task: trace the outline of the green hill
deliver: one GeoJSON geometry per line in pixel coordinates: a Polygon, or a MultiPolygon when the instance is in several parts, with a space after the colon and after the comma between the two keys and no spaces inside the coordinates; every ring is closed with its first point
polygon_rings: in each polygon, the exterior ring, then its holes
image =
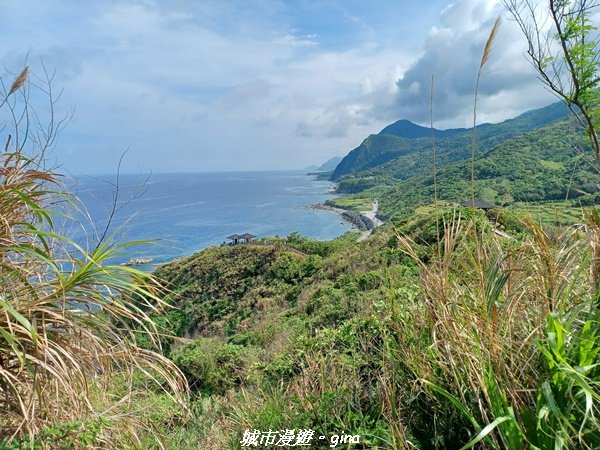
{"type": "MultiPolygon", "coordinates": [[[[585,305],[591,298],[586,256],[580,251],[590,236],[568,230],[557,238],[514,220],[515,228],[503,218],[500,223],[513,238],[499,237],[482,211],[460,208],[463,226],[445,230],[443,224],[459,220],[452,208],[428,209],[396,221],[396,227],[380,226],[368,240],[358,243],[354,233],[333,241],[315,242],[294,234],[284,239],[265,239],[246,245],[212,247],[187,258],[165,265],[155,273],[170,291],[167,300],[174,308],[164,316],[154,317],[164,336],[175,334],[178,338],[166,337],[161,349],[184,372],[192,391],[193,420],[165,421],[161,430],[171,448],[238,448],[247,430],[318,429],[320,448],[337,446],[337,441],[324,437],[345,434],[360,437],[360,448],[407,448],[389,443],[411,441],[412,447],[422,449],[454,449],[468,442],[481,428],[459,412],[459,407],[476,417],[484,406],[486,414],[493,410],[482,396],[477,396],[481,374],[486,373],[511,394],[526,392],[529,396],[521,413],[533,414],[544,401],[541,389],[550,383],[554,362],[544,365],[543,351],[547,303],[585,305]],[[432,244],[444,234],[454,243],[438,254],[432,244]],[[400,417],[391,411],[406,411],[400,417]],[[458,369],[447,369],[456,361],[458,369]],[[449,395],[460,400],[447,402],[449,395]],[[429,389],[434,384],[444,389],[429,389]]],[[[163,396],[151,391],[139,402],[151,417],[165,417],[174,410],[163,396]]],[[[587,431],[588,440],[595,445],[600,441],[587,431]]],[[[546,168],[559,171],[556,160],[546,168]]],[[[595,434],[597,422],[587,426],[595,434]]],[[[571,399],[569,391],[560,398],[571,399]]],[[[530,153],[544,153],[540,147],[530,153]]]]}
{"type": "MultiPolygon", "coordinates": [[[[385,128],[378,134],[367,137],[360,146],[351,151],[338,165],[332,175],[332,179],[340,182],[340,192],[352,192],[345,187],[353,185],[347,180],[342,177],[382,175],[402,179],[427,173],[431,170],[430,156],[431,152],[431,130],[419,126],[406,121],[400,121],[385,128]]],[[[482,124],[477,127],[477,153],[483,153],[506,140],[518,135],[544,126],[567,116],[567,109],[559,102],[543,108],[527,112],[517,117],[498,124],[482,124]]],[[[469,157],[473,130],[467,129],[444,130],[446,131],[435,130],[438,163],[440,167],[456,161],[464,160],[469,157]]]]}
{"type": "MultiPolygon", "coordinates": [[[[148,349],[159,349],[180,368],[191,386],[192,420],[162,427],[170,448],[239,448],[250,430],[318,430],[318,447],[337,447],[341,433],[356,440],[360,448],[399,448],[454,449],[472,440],[486,423],[497,414],[498,405],[535,419],[548,402],[543,392],[557,393],[564,411],[573,411],[580,403],[569,391],[562,393],[554,359],[544,360],[556,346],[556,330],[567,330],[554,317],[581,313],[582,324],[597,296],[592,295],[596,281],[590,275],[587,246],[597,238],[600,218],[588,213],[593,226],[575,229],[561,224],[581,223],[585,211],[565,208],[548,221],[537,215],[527,215],[521,206],[484,211],[443,205],[432,208],[433,188],[428,155],[414,153],[408,144],[428,140],[383,134],[375,138],[390,145],[385,153],[367,145],[357,155],[373,163],[394,154],[394,142],[404,142],[406,153],[341,180],[355,180],[362,196],[378,197],[382,214],[393,220],[376,229],[367,240],[358,242],[356,232],[328,242],[311,241],[294,233],[286,238],[266,238],[244,245],[212,247],[161,267],[155,273],[169,293],[165,300],[174,308],[154,319],[161,333],[160,346],[141,335],[138,342],[148,349]],[[422,172],[401,167],[412,153],[422,172]]],[[[474,166],[476,197],[497,204],[550,201],[595,202],[598,175],[590,163],[586,137],[571,118],[548,120],[561,114],[555,106],[501,124],[481,126],[478,131],[487,147],[480,146],[474,166]]],[[[464,200],[470,196],[470,161],[455,156],[469,151],[471,132],[461,131],[441,139],[445,150],[463,141],[468,148],[448,151],[437,175],[438,197],[444,200],[464,200]]],[[[596,318],[591,333],[592,321],[581,327],[584,345],[574,344],[569,361],[579,361],[590,347],[588,362],[599,352],[595,337],[599,331],[596,318]]],[[[590,445],[585,448],[598,448],[597,424],[581,414],[571,419],[590,445]]],[[[150,392],[144,403],[146,410],[164,418],[172,408],[162,395],[150,392]]],[[[550,434],[538,424],[527,431],[534,443],[550,434]]],[[[598,376],[590,362],[581,376],[598,386],[598,376]]],[[[571,327],[566,334],[577,338],[578,328],[571,327]]],[[[575,373],[578,369],[565,366],[565,373],[575,373]]]]}
{"type": "Polygon", "coordinates": [[[429,138],[432,134],[437,138],[447,137],[464,132],[466,129],[462,128],[442,130],[427,128],[429,127],[424,127],[405,119],[403,119],[385,127],[379,134],[384,134],[393,135],[398,137],[411,138],[420,138],[425,137],[429,138]]]}
{"type": "MultiPolygon", "coordinates": [[[[522,202],[526,203],[569,200],[575,204],[596,204],[600,198],[596,186],[597,171],[589,162],[590,149],[585,134],[571,117],[564,117],[565,109],[561,104],[554,104],[540,110],[532,111],[500,124],[479,126],[477,132],[475,170],[475,196],[490,203],[506,205],[522,202]]],[[[347,156],[354,158],[354,167],[363,167],[352,174],[341,177],[338,182],[338,193],[355,194],[332,201],[339,206],[380,198],[380,216],[387,218],[412,212],[416,207],[433,203],[434,196],[430,138],[404,138],[383,134],[369,137],[356,152],[347,156]]],[[[470,151],[472,139],[472,129],[436,140],[437,162],[437,183],[438,199],[450,201],[467,200],[470,196],[470,151]]]]}
{"type": "MultiPolygon", "coordinates": [[[[499,205],[504,205],[520,202],[557,201],[575,198],[577,203],[591,204],[597,201],[597,172],[586,160],[584,154],[591,155],[585,135],[577,129],[571,120],[565,119],[530,132],[522,134],[505,141],[477,157],[474,164],[475,194],[477,198],[499,205]]],[[[382,211],[392,214],[433,202],[433,177],[429,174],[398,181],[385,188],[380,196],[382,211]]],[[[437,175],[438,198],[445,200],[467,200],[470,196],[470,161],[460,161],[440,168],[437,175]]]]}

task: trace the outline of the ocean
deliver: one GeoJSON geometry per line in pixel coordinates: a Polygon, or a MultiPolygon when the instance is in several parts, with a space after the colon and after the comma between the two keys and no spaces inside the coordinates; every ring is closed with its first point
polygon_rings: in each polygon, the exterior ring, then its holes
{"type": "Polygon", "coordinates": [[[131,258],[152,258],[155,265],[191,254],[209,246],[227,242],[228,235],[250,233],[258,237],[275,236],[286,236],[293,232],[318,240],[329,240],[350,231],[351,227],[335,213],[329,211],[309,209],[309,205],[321,203],[336,196],[331,193],[331,183],[300,172],[281,171],[277,172],[257,172],[153,174],[148,178],[140,175],[121,175],[117,186],[114,177],[79,177],[70,189],[87,209],[86,217],[79,217],[78,222],[68,221],[66,233],[78,243],[88,247],[93,246],[108,224],[108,235],[113,234],[121,241],[153,240],[153,243],[131,247],[113,262],[124,262],[131,258]],[[115,194],[117,198],[113,217],[109,224],[115,194]]]}

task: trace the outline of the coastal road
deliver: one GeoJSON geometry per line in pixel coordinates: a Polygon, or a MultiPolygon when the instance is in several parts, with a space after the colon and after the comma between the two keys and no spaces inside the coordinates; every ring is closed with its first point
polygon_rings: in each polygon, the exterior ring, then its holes
{"type": "MultiPolygon", "coordinates": [[[[370,211],[361,212],[362,215],[370,219],[373,223],[375,228],[383,224],[383,221],[382,221],[376,217],[378,210],[378,200],[374,200],[372,203],[372,207],[370,211]]],[[[370,234],[372,233],[372,229],[363,231],[359,237],[356,242],[361,242],[367,239],[370,234]]]]}

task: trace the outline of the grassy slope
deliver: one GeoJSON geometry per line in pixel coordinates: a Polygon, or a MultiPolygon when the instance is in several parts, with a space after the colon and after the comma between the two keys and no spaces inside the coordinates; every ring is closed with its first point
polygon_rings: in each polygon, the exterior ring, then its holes
{"type": "MultiPolygon", "coordinates": [[[[295,235],[284,241],[274,240],[255,245],[213,247],[186,259],[163,267],[156,273],[173,289],[169,299],[177,308],[171,317],[181,316],[165,325],[165,330],[185,337],[184,342],[172,346],[170,356],[183,370],[201,402],[211,398],[210,404],[228,417],[243,417],[250,428],[312,428],[325,435],[344,431],[363,434],[365,442],[380,446],[391,433],[381,411],[382,398],[374,392],[382,357],[376,352],[368,354],[361,337],[380,342],[379,320],[386,316],[385,303],[401,294],[390,289],[401,282],[414,285],[416,274],[413,264],[399,264],[407,259],[397,248],[389,232],[381,231],[367,242],[355,243],[355,233],[331,242],[313,242],[295,235]],[[304,385],[306,376],[317,376],[319,371],[331,371],[330,385],[314,389],[304,385]],[[233,400],[225,407],[219,399],[224,395],[233,400]],[[289,250],[296,248],[305,255],[289,250]]],[[[185,436],[204,447],[210,439],[217,439],[222,448],[235,447],[241,436],[241,426],[230,429],[232,424],[228,422],[212,429],[216,435],[209,439],[208,433],[190,424],[171,436],[172,442],[185,436]]],[[[210,420],[207,414],[201,413],[202,420],[210,420]]]]}
{"type": "MultiPolygon", "coordinates": [[[[579,245],[564,244],[556,230],[546,234],[522,228],[519,215],[503,209],[497,219],[518,240],[503,240],[494,235],[482,212],[459,211],[461,215],[472,216],[484,237],[478,244],[467,231],[463,243],[436,262],[432,247],[412,245],[417,259],[431,262],[431,269],[406,256],[391,228],[378,229],[371,239],[356,244],[354,234],[331,242],[313,242],[296,235],[281,239],[265,240],[254,245],[214,247],[162,268],[156,273],[168,285],[175,310],[160,319],[166,333],[174,333],[184,339],[165,341],[166,352],[187,377],[195,393],[193,421],[162,429],[172,448],[238,448],[243,429],[312,429],[324,437],[344,432],[361,435],[361,448],[401,448],[408,440],[413,448],[458,448],[477,432],[472,420],[490,422],[500,404],[484,405],[498,393],[481,381],[481,374],[489,370],[511,404],[535,414],[535,391],[550,375],[540,352],[548,301],[559,302],[564,311],[589,300],[589,278],[579,267],[586,262],[579,245]],[[464,406],[463,413],[444,397],[421,386],[423,378],[435,382],[464,406]],[[514,276],[505,279],[501,273],[488,271],[500,259],[514,276]],[[484,284],[495,278],[508,285],[500,291],[491,290],[484,284]],[[550,299],[547,287],[557,281],[575,289],[557,289],[550,299]],[[481,418],[482,401],[487,412],[481,418]],[[554,249],[568,248],[571,254],[554,249]]],[[[581,140],[565,121],[501,143],[478,158],[476,164],[477,196],[495,202],[539,197],[561,199],[566,194],[565,178],[580,191],[595,179],[571,151],[570,144],[581,140]]],[[[386,211],[413,211],[396,219],[395,227],[419,243],[434,244],[445,232],[439,227],[454,220],[455,211],[424,206],[430,203],[427,177],[419,177],[385,187],[380,185],[372,189],[386,211]]],[[[438,179],[441,197],[456,198],[467,190],[468,163],[458,162],[441,169],[438,179]]],[[[535,211],[547,221],[580,221],[575,210],[552,211],[552,204],[535,211]]],[[[344,198],[347,206],[360,207],[370,197],[367,190],[357,198],[344,198]]],[[[148,406],[169,411],[161,396],[148,396],[148,406]]],[[[547,425],[539,426],[544,439],[548,436],[547,425]]],[[[590,443],[597,437],[586,435],[590,443]]]]}
{"type": "MultiPolygon", "coordinates": [[[[589,278],[579,267],[586,259],[578,250],[587,240],[579,234],[572,235],[582,243],[572,246],[555,231],[546,235],[526,230],[512,214],[502,213],[499,221],[517,240],[496,237],[481,211],[423,208],[395,223],[399,232],[417,241],[411,245],[420,261],[431,261],[426,267],[407,256],[391,227],[379,228],[367,242],[355,243],[355,233],[330,242],[313,242],[297,235],[247,245],[214,247],[163,267],[157,273],[172,290],[169,300],[175,307],[163,330],[184,337],[178,342],[170,341],[167,353],[186,375],[195,394],[191,405],[195,416],[190,422],[165,423],[161,430],[171,448],[239,448],[243,429],[311,429],[323,436],[345,433],[361,435],[361,448],[401,448],[409,440],[411,448],[458,448],[476,434],[476,427],[444,397],[424,388],[422,379],[434,382],[456,396],[477,421],[491,421],[480,417],[481,398],[481,374],[490,367],[498,371],[497,379],[514,407],[525,404],[531,407],[538,385],[549,376],[536,341],[542,344],[547,301],[560,302],[562,309],[589,300],[589,278]],[[479,245],[472,241],[474,235],[466,230],[449,257],[438,261],[432,248],[417,243],[434,244],[456,213],[474,220],[483,237],[479,245]],[[491,291],[484,283],[507,282],[489,313],[491,291]],[[485,268],[498,263],[500,257],[510,279],[485,268]],[[480,333],[476,340],[471,333],[480,333]]],[[[151,393],[141,401],[158,421],[173,409],[163,395],[151,393]]]]}

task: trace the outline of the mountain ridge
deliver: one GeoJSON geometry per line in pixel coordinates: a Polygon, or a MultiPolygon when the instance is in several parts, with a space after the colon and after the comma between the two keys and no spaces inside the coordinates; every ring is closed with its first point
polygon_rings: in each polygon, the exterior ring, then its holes
{"type": "MultiPolygon", "coordinates": [[[[332,173],[331,179],[338,182],[344,177],[353,176],[372,171],[385,164],[396,161],[398,166],[393,177],[401,179],[428,172],[430,164],[419,160],[420,154],[431,151],[431,129],[423,127],[403,119],[386,127],[379,133],[368,136],[361,144],[346,155],[332,173]]],[[[476,127],[477,141],[476,153],[483,153],[498,144],[519,134],[539,128],[567,116],[570,112],[560,101],[545,107],[527,111],[515,117],[496,124],[483,123],[476,127]]],[[[436,147],[440,165],[469,158],[473,129],[457,128],[448,130],[433,129],[433,133],[437,134],[436,147]]]]}
{"type": "Polygon", "coordinates": [[[385,134],[412,139],[413,138],[431,137],[432,132],[436,138],[440,138],[449,136],[468,130],[463,128],[446,129],[442,130],[434,128],[426,127],[417,124],[407,119],[401,119],[383,128],[378,134],[385,134]]]}

